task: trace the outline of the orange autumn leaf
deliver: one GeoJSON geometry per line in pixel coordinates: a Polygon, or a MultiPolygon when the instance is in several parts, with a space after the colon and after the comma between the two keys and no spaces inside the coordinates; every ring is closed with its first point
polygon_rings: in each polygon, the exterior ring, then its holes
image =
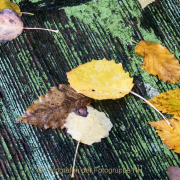
{"type": "Polygon", "coordinates": [[[92,61],[79,66],[71,71],[67,73],[68,80],[70,84],[70,86],[78,92],[92,98],[101,100],[104,99],[115,99],[123,97],[130,92],[134,84],[133,83],[133,78],[129,78],[129,73],[124,71],[121,63],[117,64],[113,60],[109,61],[104,58],[103,60],[92,60],[92,61]]]}
{"type": "Polygon", "coordinates": [[[172,119],[168,119],[168,120],[173,127],[174,128],[170,128],[166,121],[164,120],[162,120],[154,122],[149,122],[153,127],[157,128],[156,132],[157,132],[164,144],[170,149],[174,149],[175,152],[180,153],[180,124],[178,120],[172,119]]]}
{"type": "Polygon", "coordinates": [[[144,57],[144,62],[142,66],[140,67],[143,69],[145,69],[148,74],[158,75],[158,78],[166,82],[174,83],[178,83],[180,79],[180,66],[179,62],[172,53],[169,52],[167,48],[161,45],[151,41],[140,41],[138,45],[136,46],[135,51],[137,53],[144,57]]]}
{"type": "Polygon", "coordinates": [[[80,109],[84,107],[89,104],[90,104],[90,98],[87,97],[81,94],[79,94],[75,91],[68,85],[62,84],[60,84],[59,87],[53,87],[49,88],[52,89],[44,95],[39,96],[39,99],[34,101],[31,105],[22,116],[18,119],[16,120],[19,122],[23,122],[27,124],[38,126],[39,128],[43,128],[44,127],[46,129],[50,128],[54,129],[59,128],[63,128],[65,121],[68,116],[68,114],[74,111],[74,109],[80,109]]]}
{"type": "Polygon", "coordinates": [[[180,89],[175,89],[177,90],[170,90],[166,92],[164,92],[150,99],[149,102],[153,104],[156,108],[164,113],[173,114],[174,114],[174,118],[180,120],[180,89]]]}

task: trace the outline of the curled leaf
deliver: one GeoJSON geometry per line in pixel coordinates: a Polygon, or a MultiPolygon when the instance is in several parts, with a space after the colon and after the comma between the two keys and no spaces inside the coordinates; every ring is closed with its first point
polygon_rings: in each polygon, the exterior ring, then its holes
{"type": "Polygon", "coordinates": [[[93,60],[78,67],[67,73],[68,80],[72,88],[76,90],[77,92],[85,95],[92,98],[101,100],[104,99],[115,99],[123,97],[130,92],[134,84],[132,83],[134,79],[129,77],[129,73],[124,71],[121,62],[120,64],[116,64],[113,60],[109,61],[105,59],[101,60],[93,60]]]}
{"type": "Polygon", "coordinates": [[[172,53],[169,52],[167,48],[161,45],[151,41],[140,41],[138,45],[136,46],[135,51],[137,53],[138,53],[144,57],[144,62],[142,66],[140,67],[143,69],[145,69],[148,74],[158,75],[158,78],[166,82],[174,83],[178,83],[180,79],[180,66],[179,62],[172,53]]]}
{"type": "Polygon", "coordinates": [[[19,17],[20,16],[23,14],[20,12],[20,9],[18,5],[8,0],[0,0],[0,12],[4,9],[9,9],[17,13],[19,17]]]}
{"type": "Polygon", "coordinates": [[[79,94],[75,91],[68,85],[63,84],[59,84],[59,88],[55,87],[51,87],[49,92],[46,93],[46,95],[41,95],[38,100],[35,100],[34,102],[27,110],[17,121],[22,122],[40,127],[41,128],[46,128],[44,129],[50,128],[57,129],[55,128],[63,127],[65,121],[69,113],[73,112],[75,110],[73,109],[78,109],[87,105],[90,104],[90,98],[87,97],[83,95],[79,94]]]}
{"type": "Polygon", "coordinates": [[[67,131],[70,135],[71,133],[72,138],[85,144],[91,145],[95,142],[100,142],[102,138],[109,136],[109,132],[113,126],[109,118],[106,117],[105,113],[97,111],[97,110],[90,106],[87,106],[88,112],[88,116],[86,117],[79,116],[77,115],[73,112],[69,114],[65,124],[64,125],[67,129],[67,131]]]}
{"type": "Polygon", "coordinates": [[[4,10],[0,12],[0,43],[5,43],[14,39],[22,33],[23,29],[23,22],[22,22],[20,17],[18,17],[16,13],[13,11],[8,9],[4,9],[4,10]]]}

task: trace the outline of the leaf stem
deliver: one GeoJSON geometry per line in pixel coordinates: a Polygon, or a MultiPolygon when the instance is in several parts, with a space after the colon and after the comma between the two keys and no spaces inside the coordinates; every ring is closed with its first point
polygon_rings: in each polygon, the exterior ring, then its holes
{"type": "Polygon", "coordinates": [[[143,100],[153,108],[154,108],[154,110],[160,114],[167,123],[172,130],[173,127],[169,122],[165,116],[153,105],[151,103],[141,96],[132,91],[129,92],[136,96],[142,99],[143,100]]]}
{"type": "Polygon", "coordinates": [[[74,174],[75,164],[77,152],[79,145],[80,141],[79,140],[76,148],[76,150],[74,158],[73,167],[72,171],[71,178],[74,178],[74,174]]]}
{"type": "Polygon", "coordinates": [[[25,14],[34,15],[34,13],[25,12],[21,12],[19,13],[25,14]]]}
{"type": "Polygon", "coordinates": [[[132,39],[132,38],[131,36],[131,41],[137,44],[139,44],[137,42],[132,39]]]}
{"type": "Polygon", "coordinates": [[[41,28],[35,28],[25,27],[22,29],[28,29],[39,30],[43,30],[50,31],[58,33],[58,30],[47,29],[41,28]]]}

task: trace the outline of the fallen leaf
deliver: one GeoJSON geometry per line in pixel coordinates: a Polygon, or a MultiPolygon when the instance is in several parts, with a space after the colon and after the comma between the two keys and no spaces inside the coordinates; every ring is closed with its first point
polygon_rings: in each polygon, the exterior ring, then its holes
{"type": "Polygon", "coordinates": [[[163,113],[174,114],[174,116],[173,118],[180,120],[180,89],[175,89],[177,90],[170,90],[166,92],[164,92],[150,99],[149,102],[154,105],[157,109],[163,112],[163,113]]]}
{"type": "Polygon", "coordinates": [[[77,115],[73,112],[69,114],[65,124],[64,125],[67,129],[67,131],[70,135],[71,133],[72,138],[78,141],[88,145],[92,145],[95,142],[100,142],[102,138],[108,137],[109,136],[109,132],[113,126],[109,118],[106,117],[105,113],[97,111],[97,110],[90,106],[87,106],[88,116],[86,117],[79,116],[77,115]]]}
{"type": "Polygon", "coordinates": [[[68,85],[63,84],[59,84],[59,88],[55,87],[51,87],[49,92],[46,93],[46,95],[41,95],[38,100],[35,100],[34,102],[27,110],[19,119],[16,120],[19,122],[23,122],[27,124],[38,126],[39,128],[43,128],[43,126],[46,130],[47,128],[51,128],[55,129],[60,127],[62,128],[66,119],[69,116],[67,115],[75,110],[73,109],[78,109],[87,105],[90,104],[90,98],[87,97],[81,94],[79,94],[75,91],[68,85]]]}
{"type": "Polygon", "coordinates": [[[58,30],[54,30],[50,29],[39,28],[23,27],[23,23],[21,19],[17,14],[17,13],[9,9],[3,9],[0,13],[0,43],[5,43],[14,39],[17,37],[22,33],[23,29],[30,30],[28,29],[39,30],[43,30],[50,31],[58,33],[58,30]]]}
{"type": "Polygon", "coordinates": [[[168,119],[168,120],[173,127],[174,128],[170,128],[166,121],[164,120],[162,120],[154,122],[149,122],[153,127],[157,128],[156,132],[157,132],[164,144],[170,149],[174,149],[175,152],[180,153],[180,124],[178,120],[172,119],[168,119]]]}
{"type": "Polygon", "coordinates": [[[20,12],[20,9],[18,5],[8,0],[0,0],[0,12],[4,9],[9,9],[17,13],[19,17],[20,16],[23,14],[20,12]]]}
{"type": "Polygon", "coordinates": [[[156,0],[138,0],[141,5],[142,9],[143,9],[149,4],[155,1],[156,0]]]}
{"type": "Polygon", "coordinates": [[[169,180],[180,180],[180,168],[178,167],[173,166],[169,166],[167,169],[168,174],[169,178],[169,180]]]}
{"type": "Polygon", "coordinates": [[[117,64],[113,60],[109,61],[105,59],[102,60],[93,60],[78,67],[67,73],[68,80],[72,88],[76,90],[77,92],[85,95],[92,98],[101,100],[104,99],[115,99],[123,97],[130,92],[134,84],[132,83],[134,79],[129,77],[129,73],[124,71],[121,63],[117,64]]]}
{"type": "Polygon", "coordinates": [[[140,41],[138,45],[136,46],[135,51],[135,52],[141,54],[139,55],[144,56],[144,62],[142,66],[140,67],[143,69],[145,69],[148,74],[158,75],[158,78],[166,82],[174,83],[178,83],[180,79],[180,66],[179,62],[172,53],[169,52],[167,48],[161,45],[151,41],[140,41]]]}
{"type": "Polygon", "coordinates": [[[0,12],[0,43],[5,43],[14,39],[22,33],[23,29],[23,22],[22,22],[20,17],[18,17],[16,13],[13,11],[8,9],[4,9],[4,10],[0,12]]]}

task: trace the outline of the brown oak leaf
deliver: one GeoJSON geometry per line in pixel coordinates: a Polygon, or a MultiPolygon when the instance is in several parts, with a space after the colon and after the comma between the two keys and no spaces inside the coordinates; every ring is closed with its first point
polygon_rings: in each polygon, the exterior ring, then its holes
{"type": "Polygon", "coordinates": [[[42,128],[44,127],[46,129],[50,128],[55,129],[61,127],[62,129],[65,122],[65,121],[68,116],[68,114],[74,111],[74,109],[78,109],[82,107],[86,107],[86,105],[90,105],[91,99],[83,95],[78,93],[72,88],[69,85],[61,84],[60,83],[59,87],[51,87],[49,93],[48,91],[45,95],[41,95],[38,100],[35,100],[34,102],[19,119],[16,120],[19,122],[25,122],[23,123],[34,125],[40,127],[38,128],[42,128]]]}

